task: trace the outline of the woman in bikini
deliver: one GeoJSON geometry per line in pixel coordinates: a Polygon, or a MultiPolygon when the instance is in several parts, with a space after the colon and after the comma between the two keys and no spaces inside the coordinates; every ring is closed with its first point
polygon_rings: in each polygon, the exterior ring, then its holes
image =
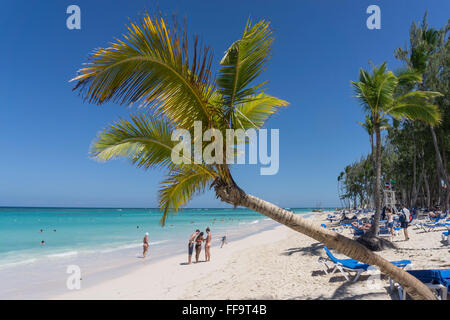
{"type": "Polygon", "coordinates": [[[204,232],[200,232],[200,233],[197,237],[195,241],[196,259],[196,263],[200,262],[199,261],[199,257],[201,252],[202,245],[202,242],[206,240],[203,237],[204,232]]]}
{"type": "Polygon", "coordinates": [[[145,258],[148,251],[149,246],[148,237],[148,233],[146,233],[144,238],[143,241],[143,258],[145,258]]]}
{"type": "Polygon", "coordinates": [[[207,226],[206,230],[206,234],[207,234],[205,241],[205,261],[210,261],[210,250],[212,237],[209,226],[208,228],[207,226]]]}

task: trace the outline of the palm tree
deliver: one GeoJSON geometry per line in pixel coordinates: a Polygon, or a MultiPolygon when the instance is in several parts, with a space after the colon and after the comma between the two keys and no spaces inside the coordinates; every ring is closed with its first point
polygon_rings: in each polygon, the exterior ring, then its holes
{"type": "Polygon", "coordinates": [[[387,71],[385,62],[379,67],[374,66],[371,74],[364,69],[360,69],[359,82],[352,82],[357,98],[360,102],[364,110],[369,115],[376,136],[375,157],[375,188],[374,193],[375,213],[371,228],[359,240],[373,250],[378,250],[382,248],[382,242],[377,236],[379,228],[381,197],[381,129],[386,117],[391,116],[396,119],[400,119],[421,120],[431,125],[435,125],[439,123],[440,119],[440,114],[438,108],[427,101],[442,94],[441,93],[425,91],[411,91],[405,94],[398,95],[401,86],[422,81],[421,77],[415,72],[407,70],[396,76],[391,71],[387,71]]]}
{"type": "Polygon", "coordinates": [[[245,27],[242,37],[230,46],[222,60],[215,81],[211,76],[212,55],[208,48],[199,51],[198,38],[194,36],[194,45],[190,48],[185,30],[176,23],[170,28],[161,16],[150,17],[147,13],[139,23],[131,23],[123,40],[117,40],[108,47],[93,50],[87,63],[73,80],[76,84],[75,89],[89,102],[101,104],[111,101],[126,105],[138,104],[148,110],[127,120],[117,121],[98,135],[91,148],[91,155],[96,159],[105,161],[115,158],[129,158],[136,166],[146,168],[167,168],[167,177],[162,183],[159,195],[159,205],[162,211],[162,226],[170,214],[178,211],[195,195],[213,187],[218,198],[222,201],[233,205],[249,208],[310,237],[353,258],[369,264],[379,266],[381,271],[403,284],[414,298],[434,299],[432,292],[418,280],[369,250],[357,242],[337,233],[319,226],[275,205],[244,192],[236,183],[226,162],[210,164],[201,161],[176,165],[171,160],[171,153],[175,145],[171,138],[175,129],[184,129],[192,132],[194,121],[202,121],[202,129],[215,128],[223,132],[227,129],[261,128],[267,119],[282,107],[287,106],[288,102],[266,94],[264,89],[266,82],[256,82],[257,78],[264,70],[268,60],[273,40],[269,22],[261,21],[253,25],[249,21],[245,27]]]}
{"type": "MultiPolygon", "coordinates": [[[[372,158],[373,158],[374,152],[374,134],[375,134],[373,121],[371,115],[366,113],[365,117],[365,121],[363,122],[358,122],[366,131],[369,135],[370,139],[371,151],[372,158]]],[[[380,120],[380,130],[385,130],[389,128],[389,123],[387,118],[384,118],[380,120]]]]}
{"type": "MultiPolygon", "coordinates": [[[[428,12],[426,11],[424,15],[422,23],[420,26],[415,22],[412,23],[410,30],[410,48],[402,49],[398,47],[395,51],[395,57],[406,62],[409,67],[415,70],[427,80],[419,84],[419,90],[425,90],[426,82],[433,82],[441,84],[443,94],[448,86],[439,78],[443,74],[445,78],[445,73],[442,69],[442,64],[448,64],[448,45],[446,45],[447,35],[450,29],[450,19],[447,23],[441,30],[437,30],[428,26],[427,19],[428,12]],[[432,62],[433,59],[441,62],[436,64],[432,62]],[[434,81],[430,81],[426,76],[433,78],[434,81]]],[[[446,186],[450,185],[450,181],[449,174],[446,167],[444,159],[442,159],[441,153],[435,128],[433,126],[429,126],[436,157],[436,165],[439,178],[443,180],[446,186]]],[[[447,209],[450,196],[450,189],[447,187],[447,198],[443,199],[444,205],[444,209],[447,209]]],[[[445,154],[445,150],[443,150],[442,154],[445,154]]]]}
{"type": "MultiPolygon", "coordinates": [[[[375,155],[374,136],[375,133],[373,120],[371,114],[366,114],[365,117],[365,122],[358,122],[366,131],[369,135],[370,139],[371,151],[370,157],[374,171],[376,167],[375,155]]],[[[389,123],[387,118],[382,118],[380,121],[380,131],[385,130],[389,128],[389,123]]]]}

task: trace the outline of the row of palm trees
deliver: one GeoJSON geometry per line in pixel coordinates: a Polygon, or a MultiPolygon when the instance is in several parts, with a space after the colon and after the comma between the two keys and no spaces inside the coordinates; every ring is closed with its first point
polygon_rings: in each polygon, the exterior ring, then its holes
{"type": "MultiPolygon", "coordinates": [[[[247,193],[238,186],[226,161],[222,164],[195,163],[175,165],[171,160],[171,152],[175,142],[171,141],[172,132],[176,129],[193,130],[194,121],[202,121],[203,129],[215,128],[224,133],[228,129],[261,128],[269,117],[289,103],[266,93],[266,81],[258,81],[270,56],[273,39],[273,34],[269,22],[263,20],[254,24],[248,20],[240,39],[232,43],[222,59],[216,77],[212,76],[212,55],[208,48],[199,48],[196,37],[191,45],[184,29],[175,23],[170,26],[161,15],[151,16],[147,14],[138,23],[131,23],[122,40],[116,40],[107,48],[95,49],[90,55],[87,63],[73,80],[77,83],[75,87],[88,102],[101,104],[111,101],[126,105],[138,104],[145,108],[137,115],[133,115],[130,120],[121,120],[112,124],[98,135],[92,146],[91,155],[96,159],[105,161],[115,158],[127,158],[138,167],[167,169],[167,178],[161,183],[159,202],[162,213],[161,221],[163,225],[170,214],[176,212],[196,195],[203,192],[209,187],[214,188],[217,198],[234,206],[242,206],[258,212],[347,255],[362,262],[378,266],[380,270],[403,285],[414,298],[434,299],[434,295],[424,284],[359,243],[333,231],[325,229],[286,210],[247,193]]],[[[382,119],[388,115],[399,117],[421,117],[430,121],[438,121],[439,115],[433,105],[423,102],[438,94],[419,91],[395,98],[394,92],[404,79],[421,80],[412,73],[397,76],[387,70],[384,64],[373,69],[372,75],[362,69],[359,82],[353,83],[366,110],[371,113],[376,139],[376,151],[380,146],[380,128],[382,119]]],[[[376,162],[380,153],[376,152],[376,162]]]]}
{"type": "MultiPolygon", "coordinates": [[[[352,82],[356,95],[366,113],[365,122],[360,123],[370,136],[371,154],[375,176],[373,198],[375,209],[374,219],[370,229],[359,241],[374,249],[379,249],[382,243],[376,236],[379,230],[379,223],[381,208],[381,182],[382,144],[381,131],[390,128],[388,117],[393,118],[397,128],[399,120],[410,123],[418,120],[430,128],[436,156],[436,164],[439,180],[443,181],[445,186],[450,186],[448,173],[442,159],[434,128],[441,123],[443,117],[436,103],[436,98],[445,96],[440,92],[429,90],[431,88],[448,92],[448,74],[443,76],[442,66],[448,65],[448,43],[446,39],[449,29],[449,23],[440,30],[429,28],[427,21],[427,14],[426,12],[420,28],[416,23],[412,24],[410,32],[410,48],[396,50],[395,56],[406,63],[406,67],[395,74],[387,69],[385,62],[380,67],[373,66],[371,74],[365,70],[360,70],[359,82],[352,82]],[[374,134],[376,138],[375,146],[373,140],[374,134]]],[[[417,199],[418,190],[416,181],[414,179],[412,197],[417,199]]],[[[446,210],[450,196],[450,190],[447,190],[446,200],[443,204],[446,210]]],[[[413,150],[412,156],[415,165],[417,150],[413,150]]],[[[414,178],[416,173],[416,168],[414,168],[414,178]]]]}
{"type": "Polygon", "coordinates": [[[438,92],[415,90],[408,91],[407,93],[402,93],[402,89],[406,86],[414,86],[422,81],[422,77],[416,70],[408,69],[396,75],[392,71],[388,71],[385,62],[379,67],[373,66],[371,74],[367,70],[360,69],[359,82],[352,82],[357,97],[367,115],[366,126],[370,128],[375,135],[375,181],[374,196],[375,212],[371,227],[360,240],[375,250],[379,247],[381,242],[376,236],[379,231],[379,224],[381,209],[381,132],[382,128],[386,127],[386,117],[390,116],[398,120],[404,119],[415,120],[421,120],[432,126],[438,124],[441,120],[441,116],[438,108],[430,102],[433,98],[443,95],[438,92]]]}

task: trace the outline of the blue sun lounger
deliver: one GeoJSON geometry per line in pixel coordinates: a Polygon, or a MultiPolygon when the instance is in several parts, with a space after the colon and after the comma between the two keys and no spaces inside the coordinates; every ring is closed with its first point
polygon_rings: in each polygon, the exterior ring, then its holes
{"type": "Polygon", "coordinates": [[[357,227],[356,227],[353,225],[351,225],[351,226],[354,231],[354,236],[359,236],[363,235],[366,230],[367,229],[361,229],[357,227]]]}
{"type": "MultiPolygon", "coordinates": [[[[442,300],[447,300],[447,295],[450,288],[450,269],[433,269],[431,270],[408,270],[409,273],[421,281],[437,294],[438,298],[442,300]]],[[[400,299],[405,300],[406,298],[406,290],[404,290],[400,284],[396,283],[398,286],[398,290],[400,299]]],[[[391,291],[393,286],[391,278],[390,281],[391,291]]]]}
{"type": "Polygon", "coordinates": [[[417,223],[416,226],[427,232],[429,232],[434,229],[444,227],[448,227],[450,226],[450,222],[446,216],[442,216],[440,215],[430,222],[421,223],[417,223]]]}
{"type": "Polygon", "coordinates": [[[445,231],[447,232],[443,232],[442,235],[442,240],[448,244],[446,245],[450,244],[450,240],[449,233],[450,231],[445,231]]]}
{"type": "MultiPolygon", "coordinates": [[[[325,245],[324,249],[330,261],[320,257],[318,262],[321,264],[326,274],[328,274],[328,270],[332,268],[331,275],[337,270],[341,272],[347,281],[351,281],[345,271],[349,272],[356,272],[356,274],[352,281],[352,282],[356,282],[359,278],[362,273],[366,271],[375,269],[376,268],[368,264],[363,264],[358,261],[354,259],[337,259],[325,245]],[[328,263],[331,261],[334,264],[329,267],[328,263]]],[[[410,260],[404,260],[400,261],[396,261],[390,262],[398,267],[406,269],[410,268],[412,264],[410,260]]]]}

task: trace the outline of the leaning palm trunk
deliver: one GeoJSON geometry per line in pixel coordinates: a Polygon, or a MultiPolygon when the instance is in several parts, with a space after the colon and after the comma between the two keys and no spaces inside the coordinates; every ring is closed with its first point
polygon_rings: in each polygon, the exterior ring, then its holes
{"type": "MultiPolygon", "coordinates": [[[[147,13],[140,24],[132,23],[124,41],[117,41],[108,48],[94,50],[86,67],[73,79],[86,99],[99,105],[113,100],[129,106],[138,103],[151,109],[156,113],[133,116],[131,121],[121,120],[99,134],[91,149],[92,156],[103,161],[115,158],[128,158],[140,168],[162,167],[168,168],[169,172],[160,189],[159,205],[163,212],[161,222],[163,226],[167,217],[187,204],[195,194],[202,194],[213,179],[216,193],[223,201],[255,210],[310,236],[356,259],[376,265],[403,285],[417,298],[433,298],[432,294],[420,282],[351,240],[329,231],[321,230],[288,212],[246,194],[234,182],[226,164],[212,165],[195,161],[192,166],[173,162],[173,152],[177,149],[172,137],[176,129],[191,130],[199,120],[203,129],[235,129],[262,128],[267,119],[282,107],[288,106],[288,102],[265,93],[264,82],[257,83],[255,78],[262,73],[268,60],[273,39],[269,23],[261,21],[253,25],[248,20],[242,37],[231,45],[220,62],[221,66],[214,82],[210,79],[212,57],[208,48],[198,49],[196,36],[193,49],[189,49],[185,30],[176,24],[169,30],[168,25],[161,16],[151,18],[147,13]],[[193,51],[193,59],[187,55],[193,51]]],[[[433,106],[424,105],[424,112],[434,119],[438,117],[433,106]]],[[[416,103],[423,98],[423,93],[416,93],[406,97],[416,103]]],[[[391,113],[401,116],[406,112],[404,102],[401,110],[390,109],[391,113]]],[[[385,73],[385,66],[378,72],[397,81],[390,73],[385,73]]],[[[183,156],[191,164],[190,157],[183,151],[183,156]]],[[[377,143],[380,144],[378,127],[377,143]]]]}
{"type": "Polygon", "coordinates": [[[235,206],[242,206],[262,214],[294,230],[312,238],[322,243],[328,247],[338,250],[349,257],[365,263],[379,267],[381,272],[387,275],[402,285],[407,291],[413,299],[423,299],[432,300],[436,298],[431,291],[420,281],[408,273],[392,264],[388,261],[374,253],[361,244],[338,233],[318,226],[311,222],[273,204],[246,193],[235,184],[230,185],[223,182],[217,178],[213,185],[217,196],[220,200],[235,206]]]}

